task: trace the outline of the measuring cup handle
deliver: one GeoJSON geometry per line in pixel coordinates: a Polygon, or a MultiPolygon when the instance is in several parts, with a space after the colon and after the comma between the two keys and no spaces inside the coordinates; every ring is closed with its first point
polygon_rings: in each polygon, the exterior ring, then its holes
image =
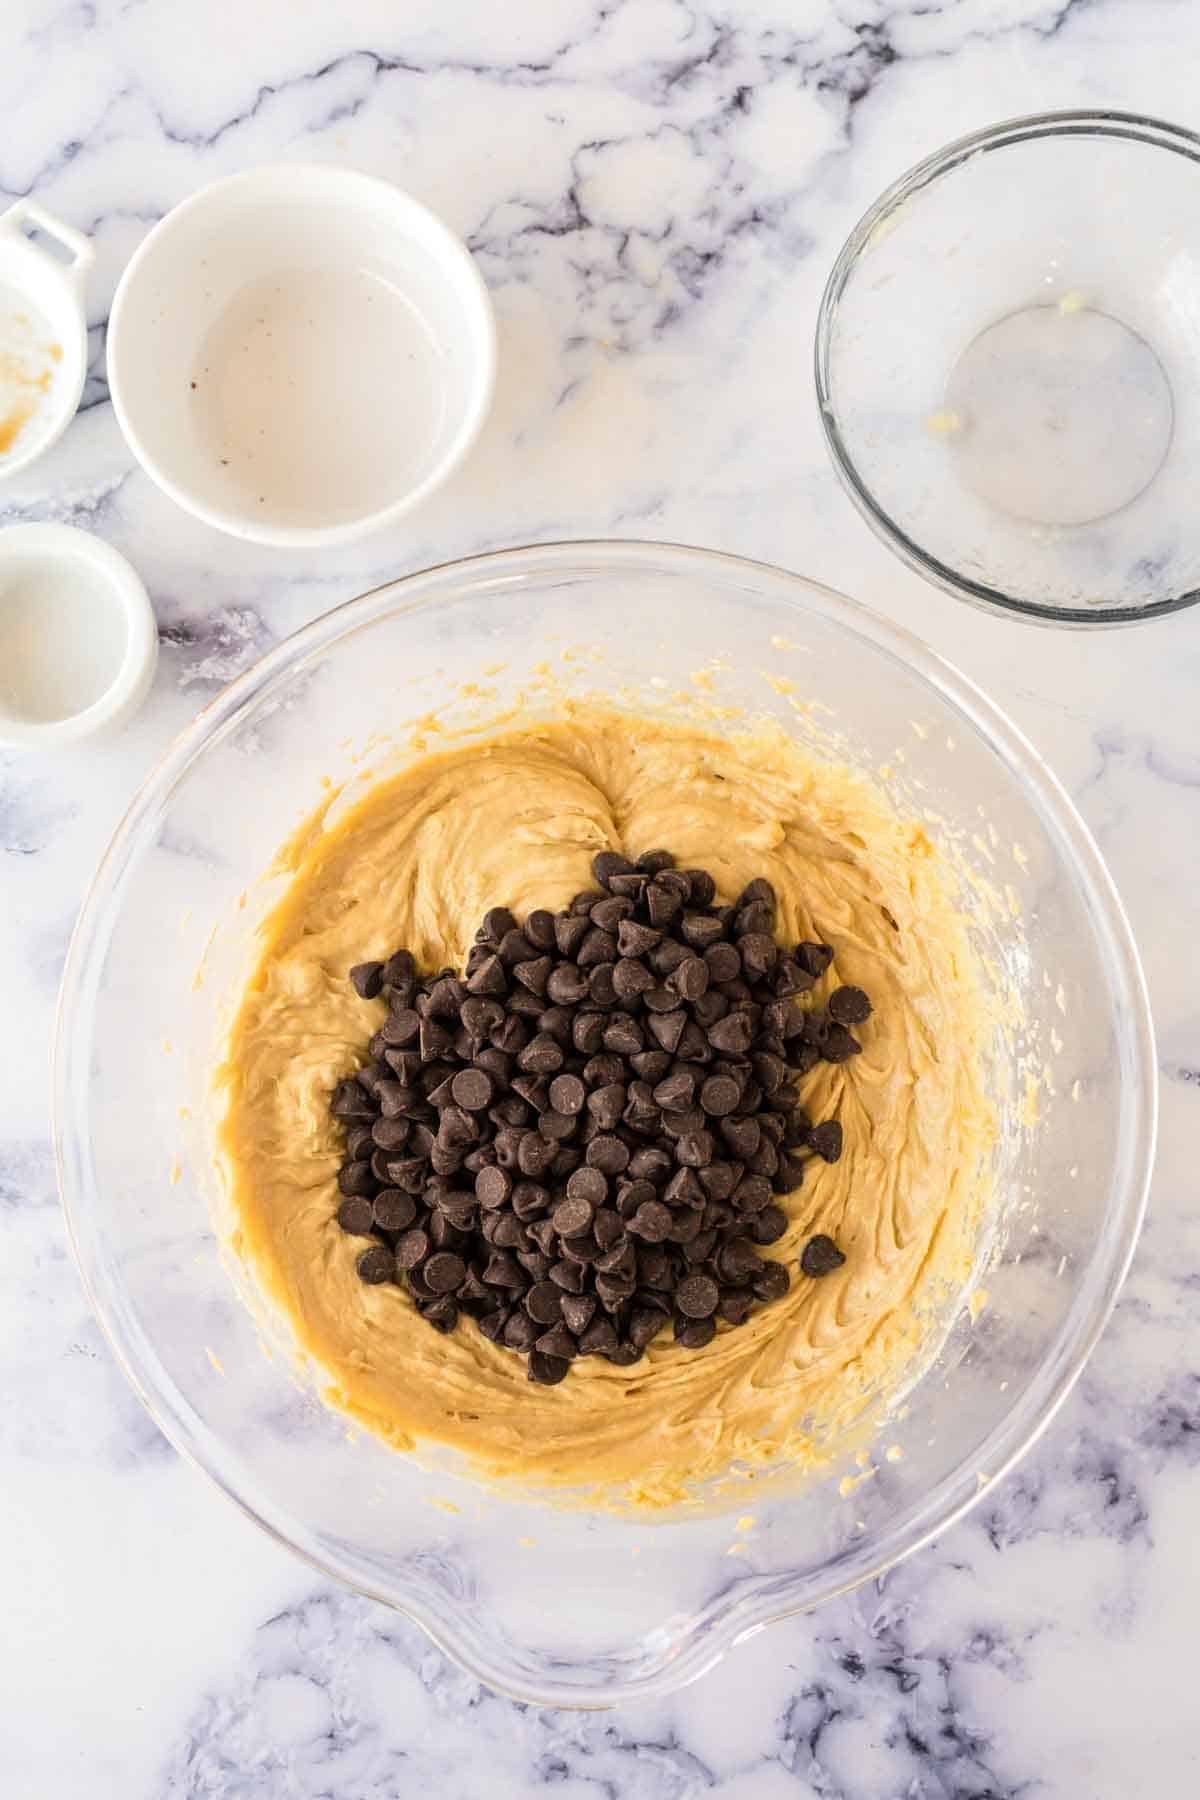
{"type": "Polygon", "coordinates": [[[95,259],[94,249],[88,237],[62,221],[32,200],[21,199],[0,215],[0,232],[21,237],[35,250],[54,264],[78,289],[82,289],[87,273],[95,259]],[[71,252],[71,262],[61,263],[32,241],[24,229],[28,221],[71,252]]]}

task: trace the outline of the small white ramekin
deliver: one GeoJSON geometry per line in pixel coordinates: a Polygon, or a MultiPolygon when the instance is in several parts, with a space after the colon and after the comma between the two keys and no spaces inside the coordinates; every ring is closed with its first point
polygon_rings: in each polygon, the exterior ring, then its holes
{"type": "Polygon", "coordinates": [[[133,452],[157,485],[188,511],[217,529],[272,546],[301,549],[342,543],[379,529],[416,506],[450,475],[473,444],[491,403],[496,361],[494,320],[487,290],[465,246],[428,210],[387,181],[335,165],[281,164],[250,170],[217,182],[179,205],[154,228],[128,264],[114,298],[107,339],[108,380],[117,417],[133,452]]]}
{"type": "Polygon", "coordinates": [[[156,668],[158,644],[155,618],[145,587],[126,559],[105,542],[80,529],[54,524],[23,524],[0,531],[0,744],[30,748],[60,748],[119,726],[135,712],[146,696],[156,668]]]}

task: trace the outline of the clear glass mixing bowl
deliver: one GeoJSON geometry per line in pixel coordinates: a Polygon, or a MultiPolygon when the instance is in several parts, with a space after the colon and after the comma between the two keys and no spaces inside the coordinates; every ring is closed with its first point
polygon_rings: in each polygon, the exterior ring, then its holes
{"type": "Polygon", "coordinates": [[[81,1271],[119,1359],[159,1425],[251,1517],[322,1570],[406,1612],[488,1685],[544,1703],[598,1705],[687,1682],[767,1621],[819,1603],[878,1573],[947,1525],[1032,1442],[1068,1391],[1109,1312],[1136,1240],[1152,1155],[1156,1095],[1152,1032],[1138,960],[1120,904],[1089,835],[1039,756],[974,687],[910,636],[854,603],[790,573],[705,551],[635,543],[549,545],[476,558],[396,581],[325,616],[280,645],[209,705],[146,782],[113,840],[82,912],[64,976],[54,1074],[61,1186],[81,1271]],[[217,1188],[203,1133],[207,1083],[258,922],[280,892],[280,878],[262,880],[283,837],[320,799],[325,778],[367,778],[398,755],[407,731],[439,705],[447,725],[479,722],[523,693],[526,708],[552,711],[564,684],[651,713],[705,701],[771,715],[817,748],[881,776],[962,861],[966,905],[976,874],[1010,896],[1019,916],[978,918],[978,949],[1022,1003],[1016,1054],[997,1051],[995,1082],[1003,1119],[984,1308],[972,1327],[967,1306],[864,1464],[852,1456],[801,1486],[751,1486],[705,1515],[651,1522],[546,1508],[530,1498],[487,1493],[448,1469],[396,1454],[322,1405],[264,1340],[221,1255],[217,1188]],[[1021,1057],[1041,1062],[1040,1122],[1027,1130],[1021,1057]]]}
{"type": "Polygon", "coordinates": [[[1197,204],[1200,199],[1200,136],[1132,113],[1064,112],[1010,120],[956,141],[912,169],[880,196],[852,231],[829,277],[818,318],[815,359],[817,396],[830,454],[846,489],[874,530],[918,572],[960,597],[1040,622],[1089,626],[1136,622],[1169,614],[1200,600],[1200,541],[1193,500],[1200,469],[1200,360],[1196,327],[1197,204]]]}

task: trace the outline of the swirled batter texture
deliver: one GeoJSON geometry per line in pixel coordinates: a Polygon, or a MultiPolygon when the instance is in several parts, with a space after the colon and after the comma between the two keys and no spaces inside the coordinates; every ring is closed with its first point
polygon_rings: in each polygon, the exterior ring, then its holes
{"type": "Polygon", "coordinates": [[[965,1278],[985,1197],[992,1118],[979,1077],[987,1008],[950,883],[925,834],[847,772],[810,758],[779,733],[720,738],[697,728],[584,709],[420,761],[302,840],[289,890],[264,927],[260,959],[238,1009],[223,1070],[222,1153],[238,1221],[234,1245],[327,1376],[327,1397],[402,1448],[429,1441],[458,1447],[484,1473],[542,1487],[595,1486],[634,1503],[669,1504],[734,1464],[801,1463],[836,1448],[839,1429],[912,1370],[945,1316],[947,1298],[965,1278]],[[791,1291],[700,1351],[683,1350],[665,1333],[633,1369],[583,1358],[554,1389],[529,1383],[524,1359],[488,1342],[469,1321],[442,1337],[418,1316],[401,1286],[364,1286],[353,1267],[360,1245],[335,1225],[342,1133],[327,1109],[333,1084],[357,1065],[385,1007],[358,999],[346,978],[350,965],[408,945],[424,966],[460,965],[488,906],[559,908],[590,881],[590,859],[605,846],[633,855],[661,846],[713,874],[725,899],[762,874],[778,891],[780,937],[823,939],[836,949],[825,985],[859,984],[875,1002],[862,1055],[839,1067],[821,1065],[801,1086],[812,1117],[841,1119],[846,1149],[837,1165],[810,1161],[803,1186],[783,1202],[791,1229],[769,1252],[791,1266],[791,1291]],[[845,1266],[819,1281],[798,1274],[799,1250],[815,1230],[830,1233],[846,1253],[845,1266]]]}

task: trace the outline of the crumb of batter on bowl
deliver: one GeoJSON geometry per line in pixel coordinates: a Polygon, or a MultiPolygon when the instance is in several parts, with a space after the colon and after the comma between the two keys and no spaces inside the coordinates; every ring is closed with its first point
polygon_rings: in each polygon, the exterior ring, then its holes
{"type": "Polygon", "coordinates": [[[334,815],[328,797],[277,858],[290,883],[261,928],[256,966],[241,996],[216,1081],[221,1111],[218,1147],[234,1218],[230,1244],[260,1292],[287,1318],[298,1351],[322,1373],[324,1397],[400,1449],[437,1444],[461,1452],[479,1476],[552,1497],[584,1494],[622,1508],[676,1506],[719,1478],[828,1466],[870,1406],[910,1382],[937,1344],[969,1275],[987,1202],[995,1123],[983,1076],[993,1019],[951,872],[931,844],[868,782],[803,750],[776,725],[730,733],[571,702],[555,717],[522,722],[418,758],[334,815]],[[865,989],[875,1004],[875,1028],[861,1056],[812,1070],[800,1089],[806,1110],[842,1122],[845,1150],[781,1200],[787,1229],[770,1251],[795,1272],[788,1293],[693,1351],[664,1335],[630,1368],[587,1356],[554,1388],[529,1383],[523,1359],[475,1331],[431,1332],[399,1283],[364,1284],[355,1269],[356,1245],[336,1225],[344,1135],[328,1109],[331,1090],[362,1061],[364,1003],[347,980],[350,968],[408,945],[423,968],[463,968],[480,918],[490,907],[563,909],[589,883],[592,860],[603,849],[633,856],[669,844],[683,866],[708,869],[726,901],[762,876],[778,895],[778,938],[832,944],[835,960],[822,986],[865,989]],[[817,1281],[799,1276],[800,1251],[819,1230],[836,1238],[846,1261],[817,1281]]]}

